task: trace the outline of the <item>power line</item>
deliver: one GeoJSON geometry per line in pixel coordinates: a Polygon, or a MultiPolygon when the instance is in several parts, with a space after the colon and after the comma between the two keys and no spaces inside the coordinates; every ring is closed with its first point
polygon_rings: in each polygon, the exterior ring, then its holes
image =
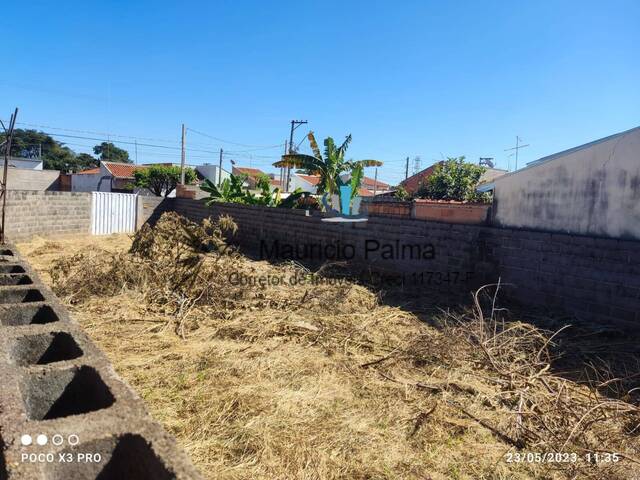
{"type": "Polygon", "coordinates": [[[105,132],[100,132],[85,130],[81,130],[58,127],[21,122],[15,122],[20,125],[21,125],[47,129],[65,131],[75,133],[80,133],[92,135],[97,135],[109,137],[113,137],[133,139],[142,140],[152,141],[169,142],[174,142],[175,139],[170,140],[164,139],[144,137],[139,137],[127,135],[123,135],[105,132]]]}
{"type": "Polygon", "coordinates": [[[261,145],[253,145],[234,142],[230,141],[201,132],[191,128],[186,128],[188,130],[205,137],[224,143],[227,143],[233,145],[249,148],[254,148],[258,150],[264,149],[281,148],[284,144],[271,145],[267,146],[261,145]]]}

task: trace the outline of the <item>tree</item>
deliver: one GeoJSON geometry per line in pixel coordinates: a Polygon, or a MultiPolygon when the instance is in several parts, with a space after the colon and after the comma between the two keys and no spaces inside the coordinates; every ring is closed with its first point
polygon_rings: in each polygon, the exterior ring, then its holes
{"type": "MultiPolygon", "coordinates": [[[[91,156],[86,154],[77,155],[69,148],[46,133],[35,130],[25,129],[15,129],[13,133],[11,155],[18,157],[29,158],[38,158],[40,154],[44,164],[44,169],[76,172],[97,165],[97,160],[91,156]]],[[[0,142],[4,141],[5,135],[3,131],[0,135],[0,142]]]]}
{"type": "Polygon", "coordinates": [[[99,162],[96,158],[89,154],[85,153],[81,153],[76,156],[76,162],[81,165],[85,168],[90,168],[99,166],[99,162]]]}
{"type": "Polygon", "coordinates": [[[108,161],[124,163],[133,163],[129,158],[129,153],[125,150],[120,148],[109,142],[102,142],[101,144],[97,145],[93,148],[94,154],[99,155],[100,161],[108,161]]]}
{"type": "MultiPolygon", "coordinates": [[[[151,166],[144,168],[139,168],[134,173],[134,182],[136,186],[148,189],[157,196],[162,196],[167,197],[176,187],[180,180],[181,175],[181,171],[180,167],[174,166],[151,166]]],[[[185,168],[185,183],[189,184],[194,183],[196,176],[195,171],[190,168],[185,168]]]]}
{"type": "Polygon", "coordinates": [[[486,169],[477,165],[465,162],[465,156],[459,157],[450,157],[445,161],[440,163],[417,191],[416,196],[420,198],[476,202],[486,202],[490,200],[489,195],[477,193],[476,188],[482,175],[486,169]]]}
{"type": "Polygon", "coordinates": [[[346,172],[351,172],[349,183],[351,187],[351,199],[356,195],[363,177],[365,167],[376,166],[381,166],[383,162],[376,160],[345,160],[344,156],[352,138],[349,134],[340,147],[337,147],[332,137],[327,137],[324,141],[324,156],[320,151],[314,136],[313,132],[309,132],[308,137],[312,151],[314,155],[292,154],[283,155],[279,162],[273,164],[277,167],[283,167],[298,168],[303,170],[308,174],[321,176],[316,190],[333,201],[333,195],[339,193],[339,187],[346,185],[340,175],[346,172]]]}

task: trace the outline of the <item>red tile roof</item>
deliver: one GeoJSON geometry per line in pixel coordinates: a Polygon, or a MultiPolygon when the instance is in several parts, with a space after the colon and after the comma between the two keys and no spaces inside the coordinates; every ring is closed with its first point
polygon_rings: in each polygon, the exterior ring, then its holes
{"type": "Polygon", "coordinates": [[[375,185],[377,190],[385,190],[389,189],[390,185],[386,183],[379,180],[378,179],[376,183],[376,180],[365,176],[362,179],[361,185],[370,190],[374,189],[375,185]]]}
{"type": "Polygon", "coordinates": [[[111,174],[116,178],[133,178],[136,170],[147,168],[146,166],[141,166],[130,164],[110,162],[101,162],[111,174]]]}
{"type": "Polygon", "coordinates": [[[406,189],[408,193],[413,194],[419,189],[422,182],[431,176],[436,166],[443,162],[438,162],[423,170],[401,182],[401,185],[406,189]]]}
{"type": "Polygon", "coordinates": [[[321,177],[317,175],[311,175],[297,174],[298,178],[299,177],[308,183],[312,185],[318,185],[321,179],[321,177]]]}
{"type": "Polygon", "coordinates": [[[99,174],[100,172],[100,168],[98,167],[94,167],[96,168],[91,168],[76,173],[78,174],[99,174]]]}
{"type": "Polygon", "coordinates": [[[233,175],[241,174],[245,174],[249,176],[250,177],[255,177],[259,175],[265,173],[260,170],[260,169],[244,167],[236,167],[234,166],[232,170],[233,175]]]}
{"type": "Polygon", "coordinates": [[[369,190],[365,188],[361,187],[358,192],[359,196],[364,197],[368,197],[373,196],[373,193],[369,190]]]}

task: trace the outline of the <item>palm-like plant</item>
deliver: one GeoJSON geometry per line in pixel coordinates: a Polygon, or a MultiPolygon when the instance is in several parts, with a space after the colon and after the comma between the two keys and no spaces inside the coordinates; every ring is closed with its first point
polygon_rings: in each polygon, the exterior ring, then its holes
{"type": "Polygon", "coordinates": [[[283,155],[281,160],[273,164],[277,167],[299,168],[311,175],[320,175],[320,180],[317,187],[317,192],[332,199],[333,195],[339,193],[339,187],[345,184],[339,175],[350,171],[351,199],[356,195],[364,174],[364,167],[381,166],[383,162],[376,160],[345,160],[345,154],[352,139],[351,135],[348,135],[343,143],[338,148],[332,137],[327,137],[324,141],[324,156],[320,150],[312,131],[307,136],[314,156],[296,153],[283,155]]]}
{"type": "Polygon", "coordinates": [[[200,188],[211,196],[206,200],[206,204],[209,205],[214,202],[245,203],[245,192],[243,189],[243,184],[247,176],[239,175],[240,176],[232,175],[228,178],[223,180],[219,187],[206,178],[200,188]]]}
{"type": "Polygon", "coordinates": [[[299,188],[290,194],[286,199],[282,199],[279,189],[271,190],[268,177],[259,178],[257,182],[257,186],[260,190],[260,194],[256,195],[244,189],[243,184],[247,177],[246,175],[232,175],[217,186],[212,182],[206,178],[200,188],[209,194],[209,198],[205,200],[206,205],[211,205],[216,202],[238,203],[250,205],[257,205],[282,208],[297,208],[299,200],[309,197],[311,193],[303,191],[299,188]]]}

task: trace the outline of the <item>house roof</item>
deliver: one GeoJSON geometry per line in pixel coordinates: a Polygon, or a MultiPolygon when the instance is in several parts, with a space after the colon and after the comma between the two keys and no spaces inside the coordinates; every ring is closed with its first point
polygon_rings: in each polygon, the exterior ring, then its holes
{"type": "Polygon", "coordinates": [[[98,167],[94,167],[96,168],[91,168],[76,173],[78,174],[99,174],[100,172],[100,168],[98,167]]]}
{"type": "Polygon", "coordinates": [[[312,185],[318,185],[321,179],[321,177],[316,175],[312,175],[296,174],[296,175],[306,182],[312,185]]]}
{"type": "Polygon", "coordinates": [[[235,174],[239,173],[248,175],[250,177],[255,177],[261,174],[265,174],[260,169],[245,167],[235,167],[235,165],[231,171],[235,174]]]}
{"type": "Polygon", "coordinates": [[[377,180],[364,176],[362,179],[361,185],[367,188],[371,189],[375,188],[379,190],[384,190],[389,189],[390,185],[386,183],[379,180],[377,180]]]}
{"type": "Polygon", "coordinates": [[[415,193],[424,179],[429,177],[433,172],[436,166],[443,162],[438,162],[409,177],[400,183],[409,193],[415,193]]]}
{"type": "Polygon", "coordinates": [[[104,161],[100,163],[116,178],[133,178],[136,170],[147,168],[146,166],[141,166],[130,164],[125,163],[107,162],[104,161]]]}
{"type": "Polygon", "coordinates": [[[374,196],[372,192],[366,188],[360,187],[358,190],[358,192],[359,196],[363,197],[367,197],[374,196]]]}
{"type": "MultiPolygon", "coordinates": [[[[533,161],[528,163],[526,168],[550,161],[568,154],[588,148],[607,141],[615,139],[640,130],[640,126],[605,137],[562,151],[553,154],[533,161]]],[[[511,172],[511,174],[518,172],[519,170],[515,172],[511,172]]]]}

